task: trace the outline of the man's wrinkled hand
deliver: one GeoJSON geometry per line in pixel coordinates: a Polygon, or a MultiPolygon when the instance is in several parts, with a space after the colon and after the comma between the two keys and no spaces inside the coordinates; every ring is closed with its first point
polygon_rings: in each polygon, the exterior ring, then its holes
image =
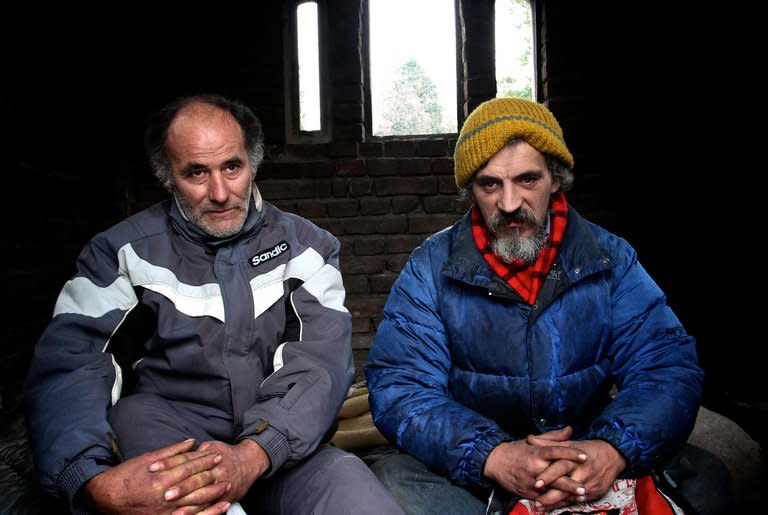
{"type": "MultiPolygon", "coordinates": [[[[532,445],[523,440],[513,442],[504,442],[492,450],[485,464],[484,475],[498,484],[505,489],[527,499],[535,499],[541,495],[541,489],[537,487],[537,480],[540,474],[546,470],[555,462],[561,462],[559,475],[567,477],[581,463],[587,458],[583,450],[566,445],[561,445],[555,441],[550,441],[550,445],[542,446],[532,445]]],[[[565,487],[575,495],[584,485],[572,479],[565,487]]]]}
{"type": "Polygon", "coordinates": [[[600,440],[565,441],[561,439],[554,441],[546,435],[529,435],[526,441],[531,445],[539,447],[559,446],[566,445],[583,450],[587,457],[583,462],[577,463],[567,459],[552,462],[536,479],[536,486],[540,491],[540,495],[536,497],[537,509],[550,510],[581,502],[596,500],[604,496],[618,475],[626,466],[626,460],[610,443],[600,440]],[[574,492],[573,484],[579,484],[583,486],[574,492]]]}
{"type": "Polygon", "coordinates": [[[220,441],[206,441],[199,446],[198,451],[215,452],[223,458],[212,471],[217,481],[225,481],[231,484],[232,488],[227,494],[225,498],[230,501],[236,501],[242,498],[248,491],[252,485],[270,466],[269,458],[260,445],[249,439],[245,439],[236,445],[230,445],[220,441]]]}
{"type": "Polygon", "coordinates": [[[194,440],[187,440],[127,460],[91,478],[84,487],[83,494],[100,513],[139,515],[147,514],[202,515],[214,515],[226,513],[230,503],[225,500],[225,496],[231,489],[230,482],[217,480],[213,471],[224,459],[217,451],[192,451],[195,444],[194,440]]]}

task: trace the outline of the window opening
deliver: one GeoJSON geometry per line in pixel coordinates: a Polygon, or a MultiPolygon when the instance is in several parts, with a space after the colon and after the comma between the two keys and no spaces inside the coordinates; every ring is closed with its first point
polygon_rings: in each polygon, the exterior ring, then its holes
{"type": "Polygon", "coordinates": [[[534,100],[534,76],[533,31],[531,5],[530,0],[495,0],[495,60],[497,91],[497,97],[507,97],[516,96],[534,100]]]}
{"type": "Polygon", "coordinates": [[[298,61],[299,127],[303,131],[321,131],[321,124],[320,75],[319,57],[318,18],[317,3],[312,1],[299,3],[296,10],[297,28],[296,35],[297,39],[298,61]]]}
{"type": "Polygon", "coordinates": [[[369,0],[369,60],[372,130],[374,136],[425,135],[457,132],[456,56],[455,11],[454,0],[369,0]]]}

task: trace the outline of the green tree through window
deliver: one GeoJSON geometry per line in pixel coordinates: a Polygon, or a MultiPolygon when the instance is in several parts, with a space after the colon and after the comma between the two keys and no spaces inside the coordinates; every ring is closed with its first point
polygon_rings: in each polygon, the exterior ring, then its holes
{"type": "MultiPolygon", "coordinates": [[[[371,132],[373,136],[396,136],[449,134],[457,132],[457,75],[457,45],[455,0],[368,0],[368,62],[371,132]]],[[[468,27],[476,33],[463,34],[465,43],[475,47],[495,44],[495,57],[497,96],[520,96],[531,99],[535,96],[532,11],[530,0],[496,0],[479,8],[473,3],[472,13],[495,19],[494,31],[483,25],[479,34],[474,24],[468,27]]]]}
{"type": "Polygon", "coordinates": [[[495,57],[496,65],[497,97],[506,97],[515,96],[527,98],[533,100],[534,71],[532,38],[533,34],[532,24],[531,5],[529,0],[496,0],[495,5],[495,36],[495,57]]]}
{"type": "Polygon", "coordinates": [[[384,102],[381,125],[376,132],[385,135],[402,135],[443,133],[449,131],[443,126],[442,115],[442,109],[438,101],[438,96],[435,84],[415,60],[410,60],[399,67],[398,76],[384,102]]]}
{"type": "Polygon", "coordinates": [[[427,135],[456,132],[457,118],[457,99],[456,27],[455,0],[368,0],[368,36],[371,132],[373,136],[427,135]]]}

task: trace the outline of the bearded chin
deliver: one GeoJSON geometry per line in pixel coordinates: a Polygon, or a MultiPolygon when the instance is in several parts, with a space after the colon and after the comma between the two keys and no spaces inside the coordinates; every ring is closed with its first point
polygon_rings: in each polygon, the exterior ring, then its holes
{"type": "Polygon", "coordinates": [[[529,237],[525,237],[517,235],[508,235],[501,237],[496,237],[491,243],[491,248],[496,256],[507,264],[511,264],[517,261],[521,261],[529,265],[535,262],[544,246],[546,242],[546,238],[544,234],[544,230],[541,228],[535,235],[529,237]]]}
{"type": "Polygon", "coordinates": [[[254,182],[250,182],[244,204],[242,207],[243,213],[242,219],[238,226],[225,230],[218,230],[209,226],[204,223],[201,213],[196,211],[189,203],[187,199],[176,190],[174,188],[173,195],[178,207],[185,219],[191,222],[207,234],[216,238],[227,238],[240,232],[245,223],[248,214],[253,193],[254,182]]]}

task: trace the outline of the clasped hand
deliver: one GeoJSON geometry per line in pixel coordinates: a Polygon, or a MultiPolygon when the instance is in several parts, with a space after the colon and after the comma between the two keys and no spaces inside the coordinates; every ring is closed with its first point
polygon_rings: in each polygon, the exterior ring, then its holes
{"type": "Polygon", "coordinates": [[[566,427],[535,436],[530,435],[524,440],[501,443],[491,452],[486,463],[484,474],[507,490],[527,499],[535,501],[537,509],[547,511],[581,502],[596,500],[604,496],[617,476],[626,467],[626,461],[613,446],[602,440],[571,441],[572,428],[566,427]]]}
{"type": "Polygon", "coordinates": [[[234,446],[217,441],[204,442],[194,451],[195,440],[187,440],[127,460],[112,468],[94,477],[86,484],[84,493],[99,512],[109,514],[115,513],[130,514],[216,515],[226,513],[232,501],[242,498],[256,479],[269,467],[269,460],[262,448],[252,440],[245,440],[234,446]]]}

